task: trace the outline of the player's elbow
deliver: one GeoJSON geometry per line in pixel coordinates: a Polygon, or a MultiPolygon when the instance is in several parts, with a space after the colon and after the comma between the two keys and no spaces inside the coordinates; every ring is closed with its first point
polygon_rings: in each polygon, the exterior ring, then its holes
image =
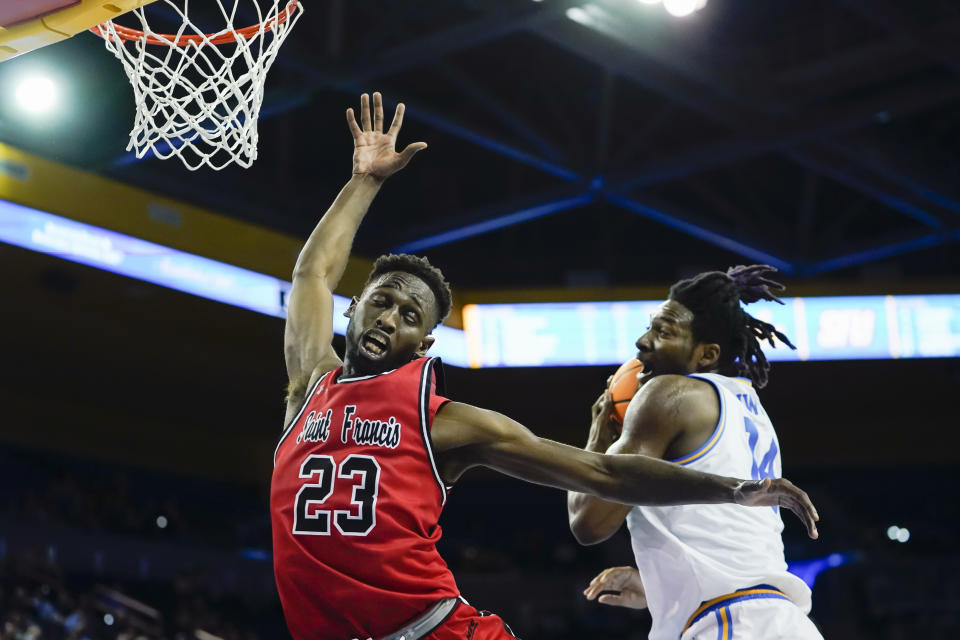
{"type": "Polygon", "coordinates": [[[608,539],[612,533],[604,530],[588,518],[579,514],[570,516],[569,521],[570,530],[574,537],[580,545],[589,546],[598,544],[608,539]]]}
{"type": "Polygon", "coordinates": [[[295,287],[299,283],[319,282],[325,284],[329,287],[333,271],[330,266],[325,262],[313,261],[315,262],[302,264],[299,260],[292,273],[292,281],[295,287]]]}

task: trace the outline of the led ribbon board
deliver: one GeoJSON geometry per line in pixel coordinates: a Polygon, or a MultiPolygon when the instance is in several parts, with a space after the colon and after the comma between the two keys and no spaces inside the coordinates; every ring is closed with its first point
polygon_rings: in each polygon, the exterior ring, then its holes
{"type": "MultiPolygon", "coordinates": [[[[764,343],[764,351],[770,361],[789,360],[797,361],[944,357],[960,357],[960,295],[865,296],[784,298],[784,306],[769,301],[749,305],[749,312],[760,319],[773,324],[798,347],[795,351],[779,343],[775,349],[764,343]]],[[[649,324],[650,318],[661,301],[605,302],[468,305],[463,309],[470,367],[491,367],[595,365],[617,365],[636,354],[635,342],[649,324]]]]}
{"type": "MultiPolygon", "coordinates": [[[[0,241],[57,257],[279,318],[286,317],[285,301],[291,282],[167,247],[9,202],[0,200],[0,241]]],[[[430,352],[452,365],[467,366],[465,339],[462,331],[441,325],[433,331],[437,341],[430,352]]],[[[349,305],[349,298],[334,295],[334,332],[343,335],[349,320],[342,315],[349,305]]]]}
{"type": "MultiPolygon", "coordinates": [[[[660,301],[603,302],[467,305],[464,309],[465,332],[442,325],[433,331],[437,341],[431,352],[453,365],[479,367],[616,365],[634,356],[636,339],[642,334],[660,301]]],[[[764,347],[769,360],[821,360],[960,357],[960,294],[786,298],[784,306],[763,301],[749,306],[751,314],[776,326],[796,344],[798,349],[764,347]]],[[[285,302],[290,282],[20,205],[0,200],[0,241],[276,317],[286,317],[285,302]]],[[[342,315],[350,300],[334,295],[334,332],[344,334],[348,320],[342,315]]]]}

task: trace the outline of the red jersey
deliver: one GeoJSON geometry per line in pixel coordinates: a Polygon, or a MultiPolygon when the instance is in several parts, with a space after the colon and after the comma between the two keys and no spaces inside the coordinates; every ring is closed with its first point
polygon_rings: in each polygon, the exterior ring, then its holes
{"type": "Polygon", "coordinates": [[[430,608],[438,599],[460,595],[453,576],[435,547],[442,534],[438,521],[447,493],[434,462],[429,434],[436,411],[448,400],[437,394],[437,379],[442,372],[437,358],[420,358],[388,373],[356,378],[341,378],[342,366],[322,376],[311,389],[300,411],[285,431],[275,451],[271,498],[275,577],[287,624],[295,639],[352,640],[385,635],[430,608]]]}

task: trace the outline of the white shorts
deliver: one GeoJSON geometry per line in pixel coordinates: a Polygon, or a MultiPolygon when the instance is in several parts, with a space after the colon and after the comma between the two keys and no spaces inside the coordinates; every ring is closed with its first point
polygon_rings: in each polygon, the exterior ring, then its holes
{"type": "Polygon", "coordinates": [[[682,635],[681,640],[823,640],[823,637],[809,618],[794,604],[787,600],[776,598],[765,598],[734,602],[711,611],[692,624],[682,635]]]}

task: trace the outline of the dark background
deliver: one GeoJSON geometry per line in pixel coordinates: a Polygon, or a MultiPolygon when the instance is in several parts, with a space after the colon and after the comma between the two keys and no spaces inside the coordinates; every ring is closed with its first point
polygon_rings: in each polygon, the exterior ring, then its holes
{"type": "MultiPolygon", "coordinates": [[[[412,240],[590,192],[594,203],[421,251],[445,271],[461,300],[511,296],[509,289],[579,286],[667,287],[677,276],[774,257],[794,293],[960,292],[957,130],[960,10],[953,2],[859,2],[749,3],[715,0],[693,18],[678,20],[632,1],[596,3],[617,19],[598,31],[566,19],[564,10],[581,2],[311,2],[269,77],[259,159],[253,169],[189,174],[175,162],[126,162],[123,148],[132,117],[130,93],[118,65],[89,34],[2,65],[0,82],[17,67],[51,61],[78,82],[70,116],[56,124],[19,126],[13,113],[0,111],[0,140],[31,152],[304,238],[349,172],[350,141],[341,115],[362,90],[379,90],[409,106],[403,141],[427,140],[431,148],[388,184],[356,241],[355,252],[370,258],[412,240]]],[[[267,497],[272,452],[281,428],[284,385],[281,321],[0,244],[0,422],[2,607],[12,630],[36,621],[50,638],[63,636],[72,611],[86,617],[89,638],[115,638],[129,628],[160,637],[202,628],[226,638],[284,637],[270,572],[267,497]],[[117,594],[157,609],[150,616],[117,594]]],[[[822,514],[820,542],[807,541],[796,519],[785,515],[788,560],[847,554],[852,562],[819,575],[812,614],[828,638],[956,637],[960,632],[956,423],[959,361],[935,360],[777,363],[761,398],[779,430],[785,474],[808,490],[822,514]],[[910,527],[906,545],[886,539],[888,525],[910,527]]],[[[459,483],[442,519],[445,553],[468,600],[503,614],[523,638],[644,638],[649,618],[584,602],[578,592],[599,569],[632,561],[625,534],[595,548],[578,548],[566,528],[562,493],[474,471],[459,483]]],[[[447,370],[450,397],[505,412],[545,436],[580,446],[585,441],[589,409],[610,370],[586,368],[447,370]]]]}

